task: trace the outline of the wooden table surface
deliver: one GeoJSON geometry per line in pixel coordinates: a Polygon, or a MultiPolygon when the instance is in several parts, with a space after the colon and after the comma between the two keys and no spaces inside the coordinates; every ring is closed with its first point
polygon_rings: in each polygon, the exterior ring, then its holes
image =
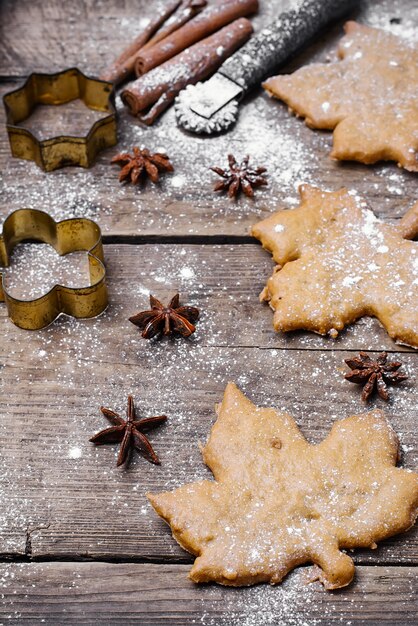
{"type": "MultiPolygon", "coordinates": [[[[48,210],[56,219],[84,215],[97,221],[103,228],[110,300],[109,309],[97,320],[79,321],[62,317],[45,330],[30,332],[15,328],[0,305],[0,624],[115,624],[231,626],[368,624],[417,624],[418,529],[381,543],[376,551],[356,550],[356,580],[346,589],[327,593],[319,583],[307,584],[310,568],[298,568],[278,587],[263,585],[235,590],[214,585],[197,586],[186,578],[193,559],[173,541],[168,527],[155,515],[144,495],[210,475],[202,462],[197,441],[206,439],[227,381],[232,380],[259,405],[280,407],[292,414],[311,442],[325,437],[335,419],[363,410],[359,388],[344,381],[344,358],[359,350],[388,351],[403,361],[410,377],[387,404],[375,399],[374,405],[383,409],[400,437],[403,467],[418,468],[417,352],[394,344],[375,320],[362,319],[333,340],[302,332],[284,336],[272,331],[272,312],[257,298],[273,266],[271,258],[249,235],[249,226],[278,207],[297,205],[297,187],[302,181],[335,190],[344,184],[364,194],[376,214],[389,221],[396,221],[417,198],[417,177],[388,163],[368,167],[354,163],[336,164],[329,157],[331,134],[310,129],[259,90],[242,105],[238,124],[226,135],[208,139],[186,135],[178,129],[171,109],[151,128],[145,128],[125,112],[119,100],[118,147],[101,153],[92,169],[68,168],[45,174],[32,163],[11,158],[1,111],[0,168],[2,175],[0,219],[21,206],[48,210]],[[163,463],[157,468],[136,455],[127,470],[115,468],[116,446],[94,447],[87,439],[107,424],[97,409],[102,404],[124,413],[128,393],[134,394],[140,415],[168,414],[169,422],[149,435],[163,463]],[[149,291],[164,300],[179,290],[183,302],[200,306],[203,315],[192,340],[145,342],[126,318],[146,306],[149,291]],[[214,178],[208,167],[225,163],[228,151],[240,157],[247,153],[269,169],[269,186],[257,192],[254,202],[243,198],[235,203],[212,193],[214,178]],[[118,168],[109,164],[112,155],[135,145],[167,151],[176,169],[156,186],[121,186],[117,181],[118,168]]],[[[152,13],[151,2],[120,0],[5,0],[1,3],[0,72],[2,94],[18,86],[31,71],[51,72],[75,65],[90,75],[98,74],[152,13]]],[[[63,261],[34,244],[19,247],[7,276],[13,288],[33,296],[68,270],[70,280],[86,267],[75,255],[73,268],[63,268],[63,261]]],[[[418,6],[415,0],[367,0],[349,16],[412,39],[417,34],[418,6]]],[[[287,72],[309,61],[332,59],[343,22],[334,25],[283,69],[287,72]]],[[[283,2],[261,0],[262,9],[254,21],[258,28],[269,21],[283,2]]],[[[59,124],[68,112],[53,109],[43,121],[59,124]]]]}

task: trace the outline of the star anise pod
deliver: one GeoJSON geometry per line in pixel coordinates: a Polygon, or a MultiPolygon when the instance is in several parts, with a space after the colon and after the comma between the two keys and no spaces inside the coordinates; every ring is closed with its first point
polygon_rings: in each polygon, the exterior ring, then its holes
{"type": "Polygon", "coordinates": [[[407,375],[397,371],[402,365],[400,361],[387,362],[387,352],[380,353],[374,361],[366,352],[360,352],[359,357],[347,359],[344,361],[353,371],[345,374],[345,378],[351,382],[364,385],[362,393],[362,400],[367,401],[375,389],[381,398],[387,401],[389,398],[387,384],[397,384],[407,379],[407,375]]]}
{"type": "Polygon", "coordinates": [[[179,301],[179,294],[176,294],[166,307],[157,299],[150,294],[150,300],[151,310],[140,312],[128,319],[141,329],[143,338],[149,339],[159,333],[166,335],[174,333],[178,333],[187,338],[196,331],[194,323],[199,319],[199,309],[189,306],[180,306],[179,301]]]}
{"type": "Polygon", "coordinates": [[[145,458],[155,464],[160,464],[159,459],[143,430],[154,427],[166,421],[167,417],[163,415],[144,418],[137,420],[135,418],[135,411],[133,397],[128,395],[127,420],[123,419],[120,415],[109,409],[102,407],[100,409],[105,417],[114,425],[109,428],[105,429],[94,435],[90,440],[97,445],[120,442],[121,444],[117,460],[117,466],[121,465],[127,461],[133,448],[136,448],[140,452],[146,451],[147,455],[145,458]]]}
{"type": "Polygon", "coordinates": [[[234,156],[230,153],[228,156],[229,169],[224,169],[217,167],[209,168],[224,179],[218,182],[214,187],[214,191],[227,191],[230,198],[238,196],[241,189],[247,197],[253,197],[254,193],[254,188],[268,184],[266,177],[262,175],[268,170],[264,167],[249,168],[249,156],[248,154],[239,165],[234,156]]]}
{"type": "Polygon", "coordinates": [[[125,153],[121,153],[112,158],[111,163],[118,163],[122,168],[119,175],[119,181],[122,182],[126,180],[135,184],[142,178],[148,176],[154,184],[159,180],[159,173],[166,171],[174,171],[174,168],[166,154],[162,153],[152,153],[147,149],[141,149],[134,146],[133,154],[125,153]]]}

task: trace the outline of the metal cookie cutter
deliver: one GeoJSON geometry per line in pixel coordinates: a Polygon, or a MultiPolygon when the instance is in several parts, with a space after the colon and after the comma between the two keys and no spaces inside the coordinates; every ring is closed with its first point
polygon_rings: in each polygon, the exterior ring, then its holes
{"type": "Polygon", "coordinates": [[[3,283],[3,277],[0,266],[0,302],[6,302],[9,317],[18,327],[29,330],[39,329],[51,324],[61,312],[76,318],[89,318],[97,316],[105,310],[108,302],[105,274],[104,258],[100,228],[94,221],[84,218],[75,218],[57,222],[45,212],[33,209],[19,209],[10,214],[4,222],[2,235],[0,235],[0,264],[4,267],[9,266],[9,257],[15,245],[23,241],[34,240],[50,244],[61,256],[75,251],[87,250],[91,283],[88,287],[72,288],[56,284],[47,294],[33,300],[19,300],[8,294],[3,283]]]}
{"type": "Polygon", "coordinates": [[[12,156],[35,161],[45,172],[69,165],[77,165],[88,168],[92,165],[98,152],[117,143],[116,128],[116,114],[114,106],[114,93],[112,83],[87,77],[75,67],[53,74],[32,73],[22,87],[6,94],[3,99],[7,117],[7,127],[12,156]],[[104,117],[96,121],[86,136],[82,137],[70,136],[59,136],[44,140],[39,140],[28,130],[16,125],[30,116],[37,104],[52,105],[60,105],[77,99],[81,99],[88,108],[109,113],[104,117]]]}

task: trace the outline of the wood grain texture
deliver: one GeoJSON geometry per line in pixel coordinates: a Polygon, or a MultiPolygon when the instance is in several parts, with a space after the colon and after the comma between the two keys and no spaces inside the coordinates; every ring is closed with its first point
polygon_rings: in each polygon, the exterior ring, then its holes
{"type": "MultiPolygon", "coordinates": [[[[293,206],[298,202],[297,186],[304,181],[335,190],[344,185],[362,192],[378,215],[389,220],[399,218],[417,197],[416,175],[399,169],[394,163],[369,166],[353,163],[337,163],[330,159],[331,133],[308,130],[303,122],[288,114],[285,104],[271,99],[260,89],[249,97],[241,110],[237,125],[227,134],[209,139],[186,134],[176,126],[174,112],[171,108],[152,128],[146,128],[128,114],[118,98],[119,124],[119,145],[99,155],[96,165],[87,171],[75,167],[44,174],[34,163],[11,158],[4,126],[4,112],[0,117],[0,169],[4,175],[0,202],[0,218],[5,217],[10,210],[24,206],[46,209],[56,216],[85,215],[99,221],[105,233],[114,236],[203,238],[208,237],[247,237],[252,224],[279,207],[293,206]],[[216,196],[212,190],[216,177],[208,168],[215,165],[223,166],[230,151],[240,158],[250,152],[255,164],[268,166],[270,186],[257,191],[255,202],[241,197],[235,204],[223,196],[216,196]],[[162,149],[167,151],[175,167],[175,174],[163,176],[157,188],[149,183],[142,189],[117,183],[118,167],[109,164],[112,155],[138,144],[144,145],[152,150],[162,149]]],[[[24,76],[35,70],[50,72],[75,64],[90,75],[98,72],[127,38],[138,30],[138,19],[147,15],[149,7],[119,1],[62,3],[21,1],[2,3],[3,36],[0,42],[0,73],[4,76],[24,76]]],[[[281,71],[291,71],[303,63],[334,58],[336,44],[342,33],[341,24],[337,24],[281,71]]],[[[402,27],[389,21],[398,15],[388,0],[380,0],[351,15],[363,21],[389,28],[402,34],[402,27]]],[[[262,2],[257,22],[258,27],[268,23],[277,10],[277,2],[262,2]]],[[[413,0],[402,3],[404,27],[416,20],[416,8],[413,0]]],[[[22,83],[20,78],[18,83],[4,82],[0,87],[4,93],[22,83]]]]}
{"type": "MultiPolygon", "coordinates": [[[[276,333],[273,328],[273,313],[268,305],[259,301],[259,295],[274,267],[270,254],[256,244],[238,245],[174,245],[169,244],[133,245],[105,245],[108,284],[110,289],[110,306],[104,319],[98,325],[101,335],[106,335],[106,349],[110,348],[109,338],[127,333],[135,337],[127,318],[140,310],[148,309],[150,293],[168,301],[175,292],[180,292],[183,302],[193,304],[201,308],[201,322],[192,340],[193,345],[206,346],[325,350],[370,350],[407,351],[416,354],[416,350],[395,343],[376,319],[365,317],[345,329],[336,340],[309,332],[276,333]]],[[[48,277],[49,267],[44,261],[38,259],[39,277],[34,266],[28,271],[21,287],[31,288],[39,296],[54,284],[42,282],[48,277]]],[[[33,334],[15,328],[7,319],[5,307],[1,303],[0,310],[4,336],[24,344],[32,339],[33,334]]],[[[14,264],[5,272],[6,280],[13,279],[17,271],[14,264]]],[[[54,327],[39,333],[40,337],[61,332],[54,327]]],[[[26,253],[22,250],[23,256],[16,256],[22,268],[26,253]]],[[[80,328],[89,328],[90,322],[81,322],[80,328]]],[[[58,256],[55,267],[60,268],[62,263],[58,256]]],[[[19,291],[12,291],[12,295],[19,297],[19,291]]],[[[89,275],[84,259],[85,276],[89,275]]]]}
{"type": "Polygon", "coordinates": [[[80,626],[99,624],[106,626],[137,624],[144,626],[190,626],[198,624],[202,626],[261,626],[277,624],[281,626],[355,624],[361,626],[404,626],[417,623],[417,569],[409,567],[358,567],[355,582],[350,586],[337,592],[326,592],[319,583],[307,584],[311,568],[301,568],[289,576],[281,586],[274,587],[265,585],[240,590],[211,585],[197,586],[187,579],[188,566],[175,565],[125,564],[70,563],[49,563],[0,565],[0,578],[3,582],[3,604],[0,608],[0,623],[15,625],[42,623],[51,626],[73,624],[80,626]]]}
{"type": "MultiPolygon", "coordinates": [[[[0,356],[1,366],[0,426],[3,442],[0,477],[4,503],[0,553],[25,554],[33,558],[64,557],[120,559],[191,559],[171,538],[169,530],[151,510],[144,493],[166,489],[207,475],[196,441],[204,441],[215,418],[213,405],[221,400],[226,383],[232,379],[259,405],[273,405],[292,413],[307,437],[316,442],[325,436],[334,420],[365,409],[358,386],[343,380],[348,346],[362,347],[358,334],[350,345],[343,337],[339,344],[302,333],[292,339],[275,338],[271,330],[271,311],[257,302],[259,268],[246,263],[251,248],[261,263],[264,255],[258,246],[106,246],[109,272],[110,308],[97,320],[78,321],[63,317],[46,330],[29,332],[13,327],[2,308],[0,356]],[[127,393],[134,393],[140,415],[168,414],[168,423],[150,434],[163,466],[155,467],[135,455],[128,472],[115,469],[116,446],[94,447],[87,439],[107,425],[97,408],[101,405],[125,413],[127,393]],[[145,341],[127,317],[149,305],[145,294],[154,289],[164,302],[179,288],[184,303],[201,305],[203,314],[196,333],[190,340],[145,341]],[[244,266],[249,273],[239,274],[239,268],[244,266]],[[9,527],[17,529],[13,536],[7,531],[9,527]],[[262,338],[271,335],[271,343],[262,338]]],[[[418,467],[416,423],[417,417],[416,352],[393,353],[403,361],[411,379],[393,391],[390,403],[377,400],[372,405],[382,407],[401,438],[406,467],[418,467]]],[[[358,552],[358,562],[412,563],[418,560],[418,529],[387,542],[376,552],[358,552]]],[[[374,337],[368,324],[359,333],[369,349],[381,350],[381,333],[374,337]]]]}
{"type": "MultiPolygon", "coordinates": [[[[250,226],[279,207],[297,205],[297,186],[304,181],[332,190],[344,185],[362,192],[378,216],[395,222],[417,198],[417,177],[386,163],[368,167],[353,163],[339,164],[330,160],[331,134],[310,130],[259,89],[243,103],[237,125],[226,135],[203,140],[178,130],[172,108],[151,128],[145,128],[125,111],[117,97],[119,145],[100,154],[92,169],[66,168],[46,175],[31,162],[12,159],[0,106],[0,225],[11,210],[27,206],[46,210],[57,219],[82,215],[97,220],[104,231],[110,301],[108,311],[97,320],[77,321],[62,317],[46,330],[27,333],[14,327],[0,306],[0,624],[96,625],[187,626],[336,626],[342,624],[403,626],[417,623],[418,529],[388,540],[373,551],[356,551],[357,575],[353,586],[330,594],[317,583],[305,585],[311,568],[299,568],[280,587],[261,586],[238,590],[192,584],[186,577],[192,560],[173,540],[169,529],[149,507],[144,493],[171,488],[212,474],[203,465],[197,443],[206,439],[227,380],[234,380],[256,404],[288,410],[311,442],[325,437],[335,419],[364,410],[359,388],[344,381],[344,358],[358,350],[388,350],[403,361],[411,379],[394,391],[388,405],[378,400],[371,405],[383,408],[400,438],[403,466],[418,469],[416,351],[395,345],[376,321],[363,318],[334,341],[303,332],[284,336],[272,331],[272,312],[257,299],[273,266],[270,256],[248,237],[250,226]],[[99,410],[100,404],[124,413],[128,393],[133,393],[140,416],[168,413],[169,422],[149,435],[163,463],[158,468],[135,455],[128,470],[116,469],[117,446],[94,447],[87,439],[107,425],[99,410]],[[184,303],[200,306],[203,314],[196,334],[188,341],[145,342],[126,318],[147,306],[148,291],[166,300],[179,289],[184,303]],[[225,163],[228,151],[240,157],[250,152],[255,163],[269,167],[269,187],[258,192],[254,203],[244,198],[234,203],[211,192],[215,177],[208,167],[225,163]],[[163,177],[159,186],[119,186],[117,167],[108,164],[113,154],[136,145],[168,152],[176,171],[163,177]]],[[[32,71],[53,72],[73,65],[95,76],[133,36],[155,5],[144,0],[77,0],[59,3],[55,0],[3,0],[0,4],[0,95],[18,86],[32,71]]],[[[414,0],[365,0],[349,17],[408,36],[418,21],[418,6],[414,0]]],[[[341,22],[332,26],[280,71],[292,71],[305,63],[330,60],[341,34],[341,22]]],[[[50,277],[47,261],[39,266],[21,263],[29,292],[50,277]]],[[[77,131],[79,118],[62,108],[40,112],[44,126],[54,128],[67,118],[77,131]]],[[[262,1],[256,29],[269,22],[283,1],[262,1]]]]}
{"type": "MultiPolygon", "coordinates": [[[[33,71],[49,72],[76,65],[87,72],[98,73],[109,63],[109,55],[117,55],[141,29],[141,20],[149,18],[157,2],[151,5],[144,0],[133,3],[128,0],[75,0],[70,3],[58,3],[54,0],[45,0],[39,2],[3,0],[1,4],[0,73],[2,77],[21,76],[33,71]]],[[[351,16],[385,28],[394,28],[398,34],[412,21],[418,19],[418,10],[414,0],[404,0],[400,3],[389,0],[378,0],[372,4],[364,0],[357,9],[354,2],[351,16]],[[400,20],[401,24],[390,23],[394,18],[400,20]]],[[[260,2],[260,13],[252,20],[257,30],[274,18],[279,7],[285,9],[291,4],[288,0],[275,2],[260,2]]]]}

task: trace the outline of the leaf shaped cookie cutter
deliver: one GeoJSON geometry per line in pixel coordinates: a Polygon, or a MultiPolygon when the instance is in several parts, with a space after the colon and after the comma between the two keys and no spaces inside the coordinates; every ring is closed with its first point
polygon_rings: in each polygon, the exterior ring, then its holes
{"type": "Polygon", "coordinates": [[[114,92],[112,83],[93,78],[87,77],[77,68],[70,68],[54,74],[33,73],[28,77],[23,86],[6,94],[3,99],[7,117],[6,127],[13,157],[36,161],[37,165],[47,172],[69,165],[77,165],[87,168],[92,165],[98,152],[117,143],[116,126],[116,114],[114,106],[114,92]],[[89,109],[109,113],[106,116],[96,121],[85,136],[53,136],[45,140],[38,140],[29,130],[17,125],[29,117],[38,104],[51,105],[61,105],[77,99],[82,100],[89,109]]]}
{"type": "Polygon", "coordinates": [[[0,266],[9,266],[11,253],[16,244],[25,241],[38,241],[50,244],[61,256],[76,251],[87,251],[91,285],[84,287],[73,288],[57,284],[45,294],[33,300],[21,300],[12,296],[7,292],[3,280],[3,274],[0,267],[0,302],[6,302],[9,317],[16,326],[28,330],[42,329],[52,323],[59,314],[63,313],[76,318],[87,318],[96,317],[106,309],[108,300],[105,278],[106,273],[100,227],[92,220],[85,218],[73,218],[57,222],[48,214],[39,210],[25,208],[14,211],[6,218],[0,238],[0,266]]]}

